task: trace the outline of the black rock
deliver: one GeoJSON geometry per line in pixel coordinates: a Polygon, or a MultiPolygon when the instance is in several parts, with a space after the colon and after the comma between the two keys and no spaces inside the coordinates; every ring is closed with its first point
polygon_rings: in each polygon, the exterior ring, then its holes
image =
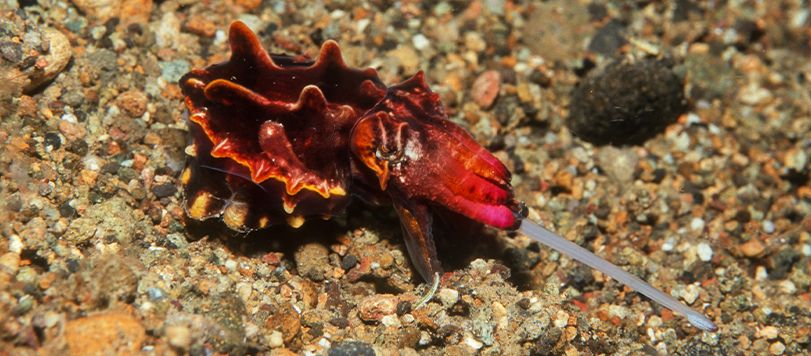
{"type": "Polygon", "coordinates": [[[631,145],[640,144],[660,132],[686,110],[686,103],[683,92],[683,83],[663,61],[652,59],[645,59],[637,61],[617,62],[610,64],[601,71],[593,72],[572,91],[570,114],[566,124],[572,132],[583,140],[596,144],[631,145]]]}
{"type": "Polygon", "coordinates": [[[598,29],[588,45],[588,50],[607,56],[612,56],[616,54],[621,47],[627,43],[627,42],[623,33],[625,30],[624,26],[619,20],[611,20],[610,22],[598,29]]]}
{"type": "Polygon", "coordinates": [[[177,187],[173,184],[169,183],[157,185],[152,187],[152,191],[157,198],[161,198],[170,196],[174,195],[177,191],[177,187]]]}
{"type": "Polygon", "coordinates": [[[335,345],[329,350],[328,355],[331,356],[374,356],[375,352],[371,345],[363,342],[355,341],[345,341],[335,345]]]}

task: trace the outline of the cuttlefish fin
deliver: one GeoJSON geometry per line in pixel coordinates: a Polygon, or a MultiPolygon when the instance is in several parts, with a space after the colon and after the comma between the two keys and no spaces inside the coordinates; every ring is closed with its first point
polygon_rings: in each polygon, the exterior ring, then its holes
{"type": "Polygon", "coordinates": [[[425,281],[431,281],[438,275],[442,275],[442,268],[438,258],[432,234],[432,227],[433,221],[432,214],[428,207],[419,203],[399,201],[396,198],[393,204],[400,218],[404,238],[408,252],[412,262],[416,269],[425,281]]]}

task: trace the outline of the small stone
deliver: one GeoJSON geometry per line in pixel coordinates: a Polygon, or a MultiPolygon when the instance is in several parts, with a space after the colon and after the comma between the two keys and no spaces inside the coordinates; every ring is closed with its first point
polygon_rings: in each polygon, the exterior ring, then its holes
{"type": "Polygon", "coordinates": [[[459,299],[459,295],[458,291],[452,289],[446,288],[441,288],[437,294],[438,298],[442,304],[446,307],[453,306],[459,299]]]}
{"type": "Polygon", "coordinates": [[[166,294],[163,290],[159,288],[152,287],[147,289],[147,294],[150,300],[155,301],[159,301],[165,298],[166,294]]]}
{"type": "Polygon", "coordinates": [[[420,57],[413,47],[408,45],[402,45],[388,52],[386,56],[390,58],[396,59],[400,66],[402,66],[403,70],[408,73],[412,73],[416,71],[421,62],[420,61],[420,57]]]}
{"type": "Polygon", "coordinates": [[[471,95],[474,101],[483,109],[487,109],[492,106],[500,91],[500,86],[501,76],[499,72],[494,70],[484,71],[481,75],[480,74],[474,82],[471,91],[471,95]]]}
{"type": "Polygon", "coordinates": [[[397,314],[389,314],[391,315],[386,315],[381,318],[381,322],[384,326],[391,327],[397,327],[401,326],[399,319],[396,315],[397,314]]]}
{"type": "Polygon", "coordinates": [[[698,244],[697,249],[697,253],[701,261],[707,262],[711,260],[713,255],[713,251],[709,244],[705,243],[706,242],[702,242],[698,244]]]}
{"type": "Polygon", "coordinates": [[[145,113],[147,104],[147,97],[143,92],[135,90],[129,90],[119,95],[116,101],[118,106],[131,117],[135,118],[140,117],[145,113]]]}
{"type": "Polygon", "coordinates": [[[191,343],[191,333],[189,328],[185,326],[181,326],[168,326],[166,329],[166,334],[169,344],[173,347],[179,350],[183,351],[188,349],[191,343]]]}
{"type": "Polygon", "coordinates": [[[60,132],[69,141],[74,141],[79,140],[84,138],[87,132],[84,125],[64,120],[60,120],[58,124],[58,128],[60,132]]]}
{"type": "Polygon", "coordinates": [[[345,256],[341,259],[341,266],[344,270],[348,270],[355,266],[356,265],[358,261],[356,256],[350,254],[345,256]]]}
{"type": "Polygon", "coordinates": [[[468,335],[468,336],[465,337],[464,342],[465,344],[474,350],[478,350],[482,348],[484,345],[482,342],[468,335]]]}
{"type": "Polygon", "coordinates": [[[781,291],[782,292],[789,295],[793,295],[797,290],[796,285],[790,280],[784,280],[778,283],[781,291]]]}
{"type": "Polygon", "coordinates": [[[172,83],[176,83],[185,73],[189,72],[190,68],[190,64],[188,61],[180,59],[166,62],[158,62],[161,69],[161,76],[167,81],[172,83]]]}
{"type": "Polygon", "coordinates": [[[554,320],[553,325],[558,328],[563,328],[567,326],[568,325],[569,315],[568,313],[562,310],[559,310],[556,315],[554,320]]]}
{"type": "Polygon", "coordinates": [[[302,246],[298,249],[294,255],[297,269],[300,275],[315,281],[322,281],[325,277],[325,270],[329,267],[328,250],[322,243],[310,243],[302,246]]]}
{"type": "Polygon", "coordinates": [[[71,355],[108,354],[135,354],[139,352],[146,337],[145,328],[139,321],[128,314],[118,311],[110,311],[70,321],[65,325],[65,339],[71,355]]]}
{"type": "Polygon", "coordinates": [[[782,342],[779,341],[772,343],[769,348],[769,350],[770,354],[775,355],[780,355],[784,353],[785,351],[785,346],[782,342]]]}
{"type": "Polygon", "coordinates": [[[156,185],[151,188],[153,193],[157,198],[161,198],[168,197],[173,195],[177,192],[177,188],[175,184],[169,183],[164,184],[156,185]]]}
{"type": "Polygon", "coordinates": [[[680,296],[687,304],[692,305],[699,296],[699,289],[696,285],[692,284],[687,286],[680,292],[680,296]]]}
{"type": "Polygon", "coordinates": [[[396,296],[389,294],[379,294],[366,297],[359,304],[358,308],[361,319],[368,322],[377,322],[387,315],[396,314],[396,311],[398,300],[396,296]]]}
{"type": "Polygon", "coordinates": [[[755,336],[759,338],[765,338],[769,340],[772,340],[778,337],[779,333],[779,331],[776,327],[772,326],[767,326],[757,331],[755,336]]]}
{"type": "Polygon", "coordinates": [[[43,29],[43,35],[50,45],[48,52],[37,61],[45,65],[31,72],[26,72],[28,75],[28,81],[23,88],[24,92],[29,93],[37,89],[43,84],[57,76],[68,64],[73,54],[73,50],[67,37],[58,30],[50,28],[43,29]]]}
{"type": "Polygon", "coordinates": [[[639,160],[638,156],[633,150],[629,149],[618,148],[611,146],[599,148],[597,158],[600,166],[606,173],[609,177],[620,183],[631,183],[634,177],[634,172],[639,160]]]}
{"type": "Polygon", "coordinates": [[[430,42],[425,36],[421,34],[416,34],[412,39],[412,43],[416,49],[421,51],[426,49],[430,46],[430,42]]]}
{"type": "Polygon", "coordinates": [[[6,60],[12,63],[19,63],[22,59],[22,45],[19,43],[9,42],[0,42],[0,55],[6,60]]]}
{"type": "Polygon", "coordinates": [[[213,37],[217,30],[217,28],[213,21],[204,16],[200,15],[191,15],[187,20],[185,24],[185,28],[190,32],[198,35],[204,37],[213,37]]]}
{"type": "Polygon", "coordinates": [[[343,342],[337,343],[327,352],[328,356],[375,356],[376,354],[373,347],[366,343],[358,341],[345,341],[343,342]]]}
{"type": "Polygon", "coordinates": [[[759,240],[753,238],[740,246],[739,248],[742,253],[747,257],[756,257],[760,255],[766,249],[759,240]]]}
{"type": "Polygon", "coordinates": [[[792,169],[796,171],[803,171],[808,161],[808,155],[805,149],[797,147],[789,149],[786,153],[784,161],[784,165],[788,168],[792,169]]]}
{"type": "Polygon", "coordinates": [[[286,304],[279,307],[265,320],[265,325],[268,329],[277,330],[282,334],[284,344],[285,343],[289,343],[294,339],[301,329],[301,319],[299,314],[290,304],[286,304]]]}
{"type": "Polygon", "coordinates": [[[692,219],[690,224],[690,228],[695,231],[702,231],[705,225],[705,221],[698,217],[696,217],[692,219]]]}
{"type": "Polygon", "coordinates": [[[10,275],[16,274],[19,268],[20,258],[19,254],[12,252],[8,252],[0,256],[0,272],[4,272],[10,275]]]}
{"type": "Polygon", "coordinates": [[[278,348],[283,346],[284,342],[283,337],[281,332],[277,330],[274,330],[270,335],[268,340],[270,348],[278,348]]]}
{"type": "Polygon", "coordinates": [[[770,234],[774,232],[775,230],[775,225],[772,221],[768,220],[765,220],[762,225],[763,230],[765,233],[770,234]]]}
{"type": "Polygon", "coordinates": [[[123,24],[140,23],[147,23],[152,9],[153,0],[122,0],[118,1],[98,0],[71,0],[79,9],[96,23],[102,24],[113,18],[120,18],[123,24]]]}

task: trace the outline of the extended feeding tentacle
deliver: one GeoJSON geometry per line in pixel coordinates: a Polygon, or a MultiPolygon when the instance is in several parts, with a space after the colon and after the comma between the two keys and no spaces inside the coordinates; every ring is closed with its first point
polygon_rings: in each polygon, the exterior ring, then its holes
{"type": "Polygon", "coordinates": [[[559,236],[531,221],[525,219],[521,223],[519,230],[527,236],[565,255],[600,271],[635,290],[671,310],[685,316],[691,324],[700,329],[707,331],[716,331],[717,327],[711,320],[704,315],[690,308],[669,295],[654,287],[637,277],[623,270],[617,266],[603,259],[582,247],[559,236]]]}

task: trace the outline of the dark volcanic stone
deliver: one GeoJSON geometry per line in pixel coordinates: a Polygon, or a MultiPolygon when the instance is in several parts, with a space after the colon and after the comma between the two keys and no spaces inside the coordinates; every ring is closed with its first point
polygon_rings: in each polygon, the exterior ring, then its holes
{"type": "Polygon", "coordinates": [[[623,46],[627,42],[623,34],[624,27],[620,21],[616,20],[612,20],[598,30],[592,38],[588,46],[588,50],[607,56],[611,56],[618,52],[619,48],[623,46]]]}
{"type": "Polygon", "coordinates": [[[339,343],[335,345],[329,350],[328,355],[331,356],[347,356],[351,355],[356,356],[374,356],[375,352],[371,345],[363,342],[355,341],[344,341],[346,342],[339,343]]]}
{"type": "Polygon", "coordinates": [[[675,121],[686,108],[682,82],[664,62],[652,59],[646,59],[630,62],[614,62],[601,71],[591,74],[572,91],[570,114],[566,124],[572,132],[584,140],[597,144],[629,145],[640,144],[660,132],[669,124],[675,121]]]}
{"type": "Polygon", "coordinates": [[[154,193],[156,197],[161,198],[171,196],[175,194],[177,190],[176,185],[169,183],[164,184],[157,185],[152,188],[153,195],[154,193]]]}

